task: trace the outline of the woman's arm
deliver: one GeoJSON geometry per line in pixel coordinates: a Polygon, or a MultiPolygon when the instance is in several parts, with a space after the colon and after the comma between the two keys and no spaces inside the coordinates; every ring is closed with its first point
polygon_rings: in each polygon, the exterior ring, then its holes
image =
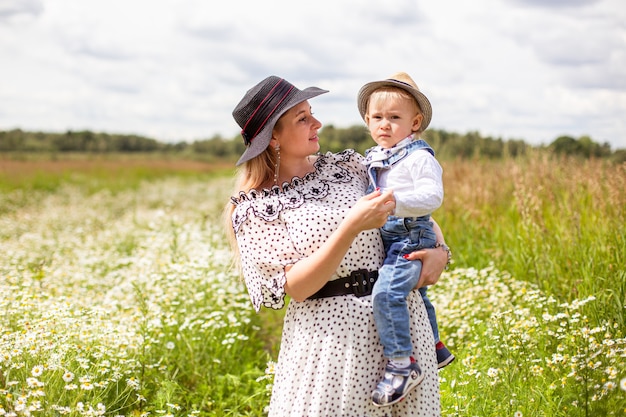
{"type": "MultiPolygon", "coordinates": [[[[416,288],[432,285],[438,281],[448,262],[448,252],[441,246],[431,249],[424,249],[410,253],[407,258],[410,260],[422,260],[422,268],[419,281],[416,288]]],[[[437,237],[437,244],[441,245],[445,245],[445,240],[442,232],[439,226],[435,220],[431,218],[434,230],[437,237]]]]}
{"type": "Polygon", "coordinates": [[[382,227],[386,221],[387,217],[395,208],[395,201],[391,190],[383,192],[375,191],[361,198],[350,210],[335,232],[329,238],[315,253],[285,268],[287,281],[284,287],[286,293],[297,301],[303,301],[316,292],[327,282],[338,267],[352,244],[355,237],[362,231],[382,227]]]}

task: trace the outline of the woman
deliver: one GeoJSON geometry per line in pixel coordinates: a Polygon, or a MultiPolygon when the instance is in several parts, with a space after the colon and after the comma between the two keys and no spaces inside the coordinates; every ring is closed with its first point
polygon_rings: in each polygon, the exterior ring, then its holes
{"type": "MultiPolygon", "coordinates": [[[[322,125],[313,115],[308,100],[328,91],[313,87],[300,90],[282,78],[270,76],[249,90],[233,111],[233,116],[241,128],[246,148],[237,165],[242,165],[236,190],[238,195],[232,198],[228,211],[244,277],[253,305],[257,311],[263,306],[276,309],[284,307],[285,294],[292,298],[287,308],[269,412],[270,416],[440,416],[438,379],[433,337],[421,296],[415,291],[408,298],[415,355],[425,375],[424,381],[400,403],[386,408],[378,408],[372,404],[370,395],[385,367],[382,350],[372,317],[371,288],[385,255],[378,229],[396,207],[391,191],[365,194],[368,183],[362,156],[351,150],[319,155],[318,131],[322,125]]],[[[447,253],[439,248],[413,253],[410,259],[421,259],[424,266],[418,286],[435,284],[447,261],[447,253]]],[[[435,226],[439,242],[444,243],[440,228],[435,226]]]]}

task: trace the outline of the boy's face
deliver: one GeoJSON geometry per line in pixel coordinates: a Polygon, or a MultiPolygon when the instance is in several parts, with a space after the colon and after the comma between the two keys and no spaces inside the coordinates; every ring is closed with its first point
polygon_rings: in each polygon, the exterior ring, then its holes
{"type": "Polygon", "coordinates": [[[377,96],[374,92],[370,98],[368,106],[368,110],[365,118],[368,128],[373,139],[377,144],[384,148],[391,148],[412,133],[418,131],[423,117],[419,112],[417,105],[413,100],[399,97],[394,98],[377,96]]]}

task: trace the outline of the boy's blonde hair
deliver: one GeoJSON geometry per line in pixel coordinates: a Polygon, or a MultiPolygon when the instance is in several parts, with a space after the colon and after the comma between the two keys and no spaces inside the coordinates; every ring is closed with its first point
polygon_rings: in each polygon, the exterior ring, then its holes
{"type": "Polygon", "coordinates": [[[372,92],[367,101],[367,113],[369,116],[369,105],[374,101],[379,101],[384,103],[391,101],[400,101],[405,100],[411,102],[417,114],[421,114],[423,115],[422,111],[414,97],[406,91],[402,89],[394,87],[382,87],[372,92]]]}
{"type": "MultiPolygon", "coordinates": [[[[380,103],[397,102],[405,102],[412,107],[416,115],[424,115],[418,103],[412,95],[406,91],[402,89],[394,87],[381,87],[381,88],[374,90],[368,98],[365,116],[366,123],[369,123],[370,111],[369,113],[370,104],[374,102],[380,103]]],[[[422,130],[420,129],[414,132],[418,133],[422,130]]]]}

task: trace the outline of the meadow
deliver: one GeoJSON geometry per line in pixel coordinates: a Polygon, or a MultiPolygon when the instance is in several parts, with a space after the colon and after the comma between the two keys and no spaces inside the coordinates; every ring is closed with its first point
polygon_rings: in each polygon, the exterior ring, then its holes
{"type": "MultiPolygon", "coordinates": [[[[78,156],[69,159],[0,159],[0,416],[263,416],[268,401],[280,333],[281,312],[254,313],[239,276],[233,268],[220,217],[232,185],[232,172],[223,166],[187,161],[113,157],[92,159],[78,156]]],[[[435,214],[454,253],[454,262],[429,293],[438,313],[443,339],[458,359],[440,373],[443,416],[620,416],[626,414],[626,166],[599,160],[559,159],[538,153],[533,159],[487,161],[444,161],[446,195],[443,207],[435,214]]]]}

